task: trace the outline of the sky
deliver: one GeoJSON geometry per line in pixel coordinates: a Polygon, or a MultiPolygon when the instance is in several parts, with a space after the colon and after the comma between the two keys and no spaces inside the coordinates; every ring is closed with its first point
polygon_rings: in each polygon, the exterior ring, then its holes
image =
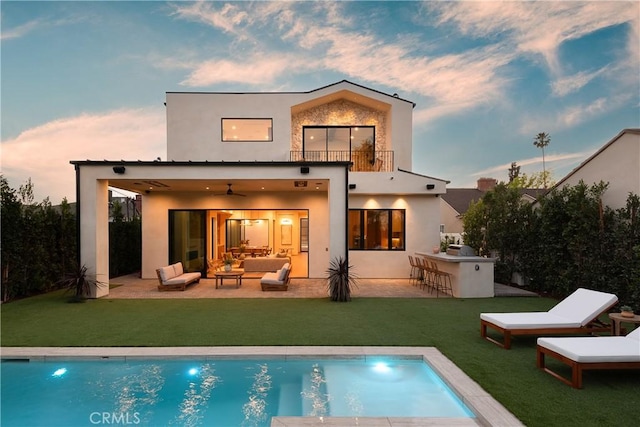
{"type": "Polygon", "coordinates": [[[3,175],[15,189],[31,178],[36,201],[75,201],[75,171],[69,160],[166,160],[166,120],[164,106],[166,92],[241,92],[308,91],[345,80],[415,102],[413,122],[413,172],[451,181],[447,188],[475,188],[478,177],[491,177],[507,182],[510,163],[516,162],[526,174],[542,172],[542,150],[532,144],[537,133],[547,132],[552,140],[544,151],[546,168],[557,182],[625,128],[640,128],[640,1],[540,1],[530,2],[448,1],[365,2],[361,1],[193,2],[178,1],[40,2],[0,1],[0,160],[3,175]]]}

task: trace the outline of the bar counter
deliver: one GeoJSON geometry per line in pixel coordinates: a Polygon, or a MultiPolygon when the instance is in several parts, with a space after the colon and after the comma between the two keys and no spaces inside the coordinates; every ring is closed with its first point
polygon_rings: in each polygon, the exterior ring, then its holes
{"type": "Polygon", "coordinates": [[[450,273],[451,277],[453,296],[457,298],[477,298],[494,297],[494,268],[495,258],[487,258],[475,256],[461,256],[449,255],[442,252],[437,254],[424,252],[416,252],[415,254],[436,262],[439,270],[450,273]]]}

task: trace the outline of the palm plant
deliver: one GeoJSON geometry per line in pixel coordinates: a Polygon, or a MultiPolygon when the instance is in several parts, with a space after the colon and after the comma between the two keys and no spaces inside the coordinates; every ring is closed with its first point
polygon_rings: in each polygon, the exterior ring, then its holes
{"type": "Polygon", "coordinates": [[[544,132],[542,132],[537,134],[534,140],[533,144],[538,148],[542,148],[543,166],[543,184],[545,189],[547,188],[546,181],[546,172],[545,161],[544,148],[549,145],[550,141],[550,135],[544,132]]]}
{"type": "Polygon", "coordinates": [[[327,270],[328,287],[329,295],[332,301],[343,302],[347,302],[351,300],[351,290],[352,286],[357,286],[356,279],[358,278],[350,272],[353,267],[349,265],[346,259],[341,256],[332,260],[328,269],[327,270]]]}

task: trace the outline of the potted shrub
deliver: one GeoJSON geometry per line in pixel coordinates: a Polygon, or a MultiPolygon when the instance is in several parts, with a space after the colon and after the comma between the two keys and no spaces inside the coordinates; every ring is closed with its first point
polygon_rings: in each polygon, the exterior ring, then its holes
{"type": "Polygon", "coordinates": [[[341,256],[330,261],[330,266],[327,270],[327,283],[329,296],[332,301],[347,302],[351,300],[351,287],[356,285],[356,276],[351,273],[352,266],[348,265],[347,260],[341,256]]]}
{"type": "Polygon", "coordinates": [[[621,312],[621,316],[624,317],[630,318],[634,317],[634,313],[632,307],[631,307],[627,305],[624,305],[620,307],[621,312]]]}
{"type": "Polygon", "coordinates": [[[108,284],[100,281],[93,275],[88,274],[88,268],[84,265],[75,268],[74,271],[67,273],[56,283],[59,287],[64,288],[74,293],[70,299],[70,302],[84,302],[91,294],[91,289],[95,287],[107,286],[108,284]]]}

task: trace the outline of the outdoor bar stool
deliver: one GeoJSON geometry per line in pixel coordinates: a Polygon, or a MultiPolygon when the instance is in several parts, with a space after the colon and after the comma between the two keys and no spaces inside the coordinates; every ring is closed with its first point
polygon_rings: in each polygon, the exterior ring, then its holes
{"type": "Polygon", "coordinates": [[[434,287],[436,291],[436,296],[439,297],[439,293],[448,294],[453,296],[452,289],[451,274],[438,269],[437,262],[431,262],[431,267],[432,273],[435,278],[434,287]]]}
{"type": "Polygon", "coordinates": [[[422,289],[428,288],[432,288],[433,284],[433,277],[432,272],[427,259],[420,257],[416,257],[416,261],[420,269],[421,277],[422,280],[420,282],[422,289]]]}
{"type": "Polygon", "coordinates": [[[408,257],[411,268],[410,273],[410,284],[417,286],[419,282],[419,276],[420,270],[413,256],[409,255],[408,257]]]}
{"type": "Polygon", "coordinates": [[[424,267],[423,262],[420,257],[416,256],[414,259],[414,262],[416,266],[416,279],[415,283],[418,287],[418,285],[422,288],[425,282],[426,278],[425,265],[424,267]]]}

